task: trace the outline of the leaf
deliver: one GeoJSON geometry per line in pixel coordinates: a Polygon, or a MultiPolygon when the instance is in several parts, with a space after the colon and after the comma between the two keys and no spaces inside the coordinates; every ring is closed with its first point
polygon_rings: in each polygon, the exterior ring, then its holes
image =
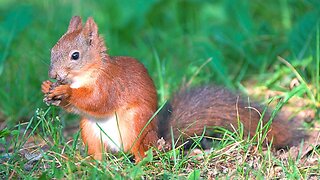
{"type": "Polygon", "coordinates": [[[141,177],[144,173],[140,165],[136,165],[138,166],[134,166],[128,170],[130,179],[137,179],[141,178],[141,177]]]}
{"type": "Polygon", "coordinates": [[[144,165],[153,161],[153,154],[152,149],[149,149],[146,153],[146,157],[141,160],[138,165],[140,166],[144,165]]]}
{"type": "Polygon", "coordinates": [[[4,137],[8,137],[6,136],[10,135],[11,131],[6,128],[1,130],[0,131],[0,138],[4,137]]]}
{"type": "Polygon", "coordinates": [[[47,176],[47,172],[43,172],[39,178],[37,179],[40,180],[44,180],[51,179],[47,176]]]}
{"type": "Polygon", "coordinates": [[[195,170],[190,173],[189,172],[188,179],[189,180],[196,180],[200,179],[200,170],[196,169],[195,170]]]}

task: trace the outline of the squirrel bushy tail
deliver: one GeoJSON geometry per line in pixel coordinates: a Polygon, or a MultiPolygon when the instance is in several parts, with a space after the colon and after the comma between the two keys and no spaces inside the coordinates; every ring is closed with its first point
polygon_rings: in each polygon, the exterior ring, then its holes
{"type": "MultiPolygon", "coordinates": [[[[187,89],[181,91],[175,95],[171,102],[167,103],[160,112],[158,117],[159,129],[159,137],[163,137],[167,142],[171,142],[171,134],[170,130],[172,126],[175,141],[181,134],[186,139],[193,137],[196,133],[199,137],[203,132],[205,126],[207,130],[205,135],[210,135],[210,127],[222,127],[227,129],[233,131],[232,125],[236,129],[238,126],[238,119],[244,125],[244,134],[246,137],[249,133],[250,136],[254,135],[264,110],[261,106],[247,101],[223,88],[211,86],[204,86],[195,88],[187,89]]],[[[290,121],[280,112],[273,120],[268,132],[267,139],[270,142],[273,138],[273,146],[278,149],[281,148],[294,145],[298,138],[302,138],[305,134],[301,131],[297,130],[298,124],[294,121],[290,121]]],[[[263,126],[270,120],[271,114],[268,110],[263,114],[263,126]]]]}

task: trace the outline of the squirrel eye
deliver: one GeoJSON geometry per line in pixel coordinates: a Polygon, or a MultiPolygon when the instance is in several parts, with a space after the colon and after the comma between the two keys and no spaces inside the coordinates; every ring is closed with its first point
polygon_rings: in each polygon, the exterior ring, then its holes
{"type": "Polygon", "coordinates": [[[71,56],[71,59],[74,60],[78,60],[80,55],[79,52],[73,52],[71,56]]]}

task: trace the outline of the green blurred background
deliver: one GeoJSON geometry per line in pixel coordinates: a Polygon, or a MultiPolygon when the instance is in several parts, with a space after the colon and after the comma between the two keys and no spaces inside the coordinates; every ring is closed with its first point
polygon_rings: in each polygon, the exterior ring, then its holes
{"type": "MultiPolygon", "coordinates": [[[[209,58],[213,59],[199,72],[192,84],[214,83],[222,85],[232,89],[241,89],[243,82],[250,80],[263,84],[267,81],[277,82],[280,76],[286,76],[290,79],[295,75],[277,69],[281,63],[277,60],[277,56],[283,57],[295,66],[302,77],[310,84],[319,85],[319,76],[317,72],[316,49],[316,35],[319,30],[320,10],[320,0],[278,0],[270,1],[256,0],[226,1],[173,0],[118,1],[114,0],[87,1],[77,0],[70,1],[64,0],[26,1],[10,0],[0,0],[0,121],[6,121],[9,126],[21,121],[29,120],[37,108],[46,106],[42,101],[43,97],[40,91],[41,81],[48,79],[47,72],[50,60],[50,49],[66,30],[70,19],[74,15],[80,15],[85,19],[89,16],[93,16],[99,27],[100,32],[105,38],[109,54],[131,56],[137,58],[147,67],[157,86],[159,94],[162,100],[166,99],[185,82],[189,80],[196,72],[209,58]]],[[[268,83],[269,88],[277,83],[268,83]]]]}

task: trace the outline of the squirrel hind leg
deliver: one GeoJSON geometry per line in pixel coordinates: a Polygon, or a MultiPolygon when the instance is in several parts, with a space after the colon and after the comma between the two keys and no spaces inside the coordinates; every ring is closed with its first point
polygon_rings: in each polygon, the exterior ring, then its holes
{"type": "Polygon", "coordinates": [[[155,130],[151,129],[145,134],[145,136],[144,137],[139,139],[133,146],[131,150],[131,152],[134,156],[135,158],[135,162],[137,163],[141,161],[146,155],[146,150],[147,152],[149,148],[156,145],[157,138],[157,134],[155,130]]]}
{"type": "Polygon", "coordinates": [[[88,150],[88,154],[92,157],[97,160],[102,160],[103,154],[103,148],[101,143],[101,139],[95,136],[94,136],[92,132],[94,131],[93,129],[88,122],[88,119],[84,118],[82,118],[80,122],[81,136],[84,143],[87,146],[88,150]]]}

